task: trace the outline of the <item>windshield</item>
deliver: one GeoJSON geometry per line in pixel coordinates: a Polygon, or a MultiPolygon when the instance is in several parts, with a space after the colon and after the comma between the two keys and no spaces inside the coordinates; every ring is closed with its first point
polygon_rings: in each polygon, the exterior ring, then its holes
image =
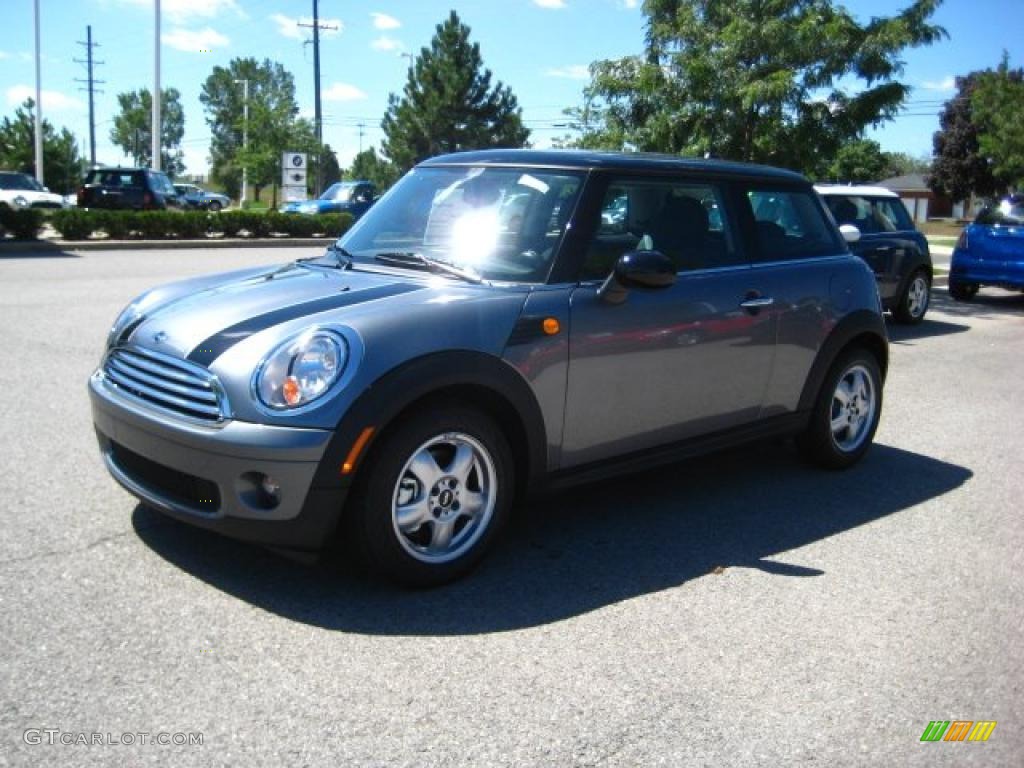
{"type": "Polygon", "coordinates": [[[0,173],[0,189],[42,191],[42,187],[35,178],[23,173],[0,173]]]}
{"type": "Polygon", "coordinates": [[[382,254],[417,254],[467,269],[490,281],[537,282],[545,280],[580,191],[583,174],[566,171],[486,167],[438,167],[413,169],[338,242],[358,261],[370,262],[382,254]]]}
{"type": "Polygon", "coordinates": [[[336,183],[332,185],[320,195],[319,199],[324,200],[329,200],[341,202],[347,202],[350,198],[355,185],[348,183],[336,183]]]}

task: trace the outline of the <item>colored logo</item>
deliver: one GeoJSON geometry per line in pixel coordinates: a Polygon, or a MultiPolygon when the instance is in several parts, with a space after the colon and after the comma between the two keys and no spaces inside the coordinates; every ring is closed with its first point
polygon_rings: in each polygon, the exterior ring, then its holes
{"type": "Polygon", "coordinates": [[[988,740],[997,725],[997,721],[930,721],[921,737],[921,742],[952,741],[974,741],[983,742],[988,740]]]}

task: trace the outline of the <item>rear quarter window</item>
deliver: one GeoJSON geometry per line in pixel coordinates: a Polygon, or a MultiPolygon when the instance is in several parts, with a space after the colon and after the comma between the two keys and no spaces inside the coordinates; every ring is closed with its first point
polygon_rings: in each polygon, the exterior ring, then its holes
{"type": "Polygon", "coordinates": [[[787,260],[833,255],[846,249],[838,239],[835,230],[818,201],[816,194],[810,190],[794,189],[748,187],[745,197],[754,221],[753,237],[757,258],[762,261],[787,260]]]}

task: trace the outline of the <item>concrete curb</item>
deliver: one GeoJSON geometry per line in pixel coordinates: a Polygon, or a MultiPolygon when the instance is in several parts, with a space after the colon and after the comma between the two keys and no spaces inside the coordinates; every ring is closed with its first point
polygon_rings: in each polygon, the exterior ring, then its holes
{"type": "Polygon", "coordinates": [[[54,253],[74,251],[145,250],[191,249],[303,247],[327,246],[334,242],[336,238],[323,237],[319,238],[218,238],[183,240],[102,240],[70,241],[58,240],[10,241],[0,242],[0,256],[29,253],[54,253]]]}

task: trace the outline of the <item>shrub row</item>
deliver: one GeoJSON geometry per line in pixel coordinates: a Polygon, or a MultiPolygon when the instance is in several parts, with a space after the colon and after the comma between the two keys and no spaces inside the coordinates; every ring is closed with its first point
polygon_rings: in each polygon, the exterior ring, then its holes
{"type": "Polygon", "coordinates": [[[81,240],[103,232],[111,239],[139,238],[148,239],[176,238],[193,239],[219,234],[229,237],[245,236],[258,238],[279,235],[298,237],[326,236],[338,237],[350,227],[353,219],[350,214],[293,215],[276,212],[260,212],[235,210],[212,213],[197,211],[116,211],[67,209],[54,212],[50,223],[65,240],[81,240]]]}
{"type": "Polygon", "coordinates": [[[37,209],[12,209],[5,205],[0,205],[0,232],[5,231],[9,232],[17,239],[34,239],[38,237],[39,232],[43,225],[45,216],[44,211],[37,209]]]}

